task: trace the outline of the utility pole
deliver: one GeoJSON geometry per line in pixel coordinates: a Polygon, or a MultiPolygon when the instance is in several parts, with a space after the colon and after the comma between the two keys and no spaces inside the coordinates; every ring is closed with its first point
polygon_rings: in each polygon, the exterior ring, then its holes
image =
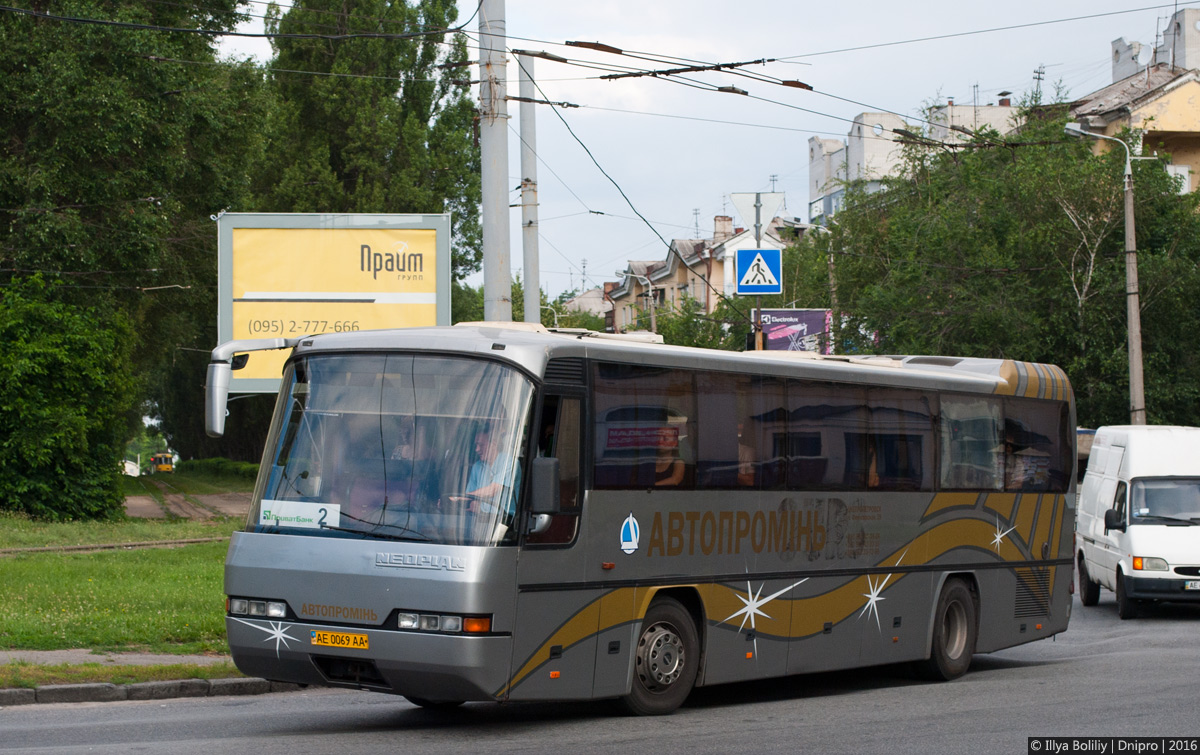
{"type": "Polygon", "coordinates": [[[1127,157],[1124,178],[1125,248],[1126,266],[1126,290],[1130,384],[1131,424],[1144,425],[1146,421],[1143,375],[1143,364],[1140,321],[1140,309],[1135,224],[1133,180],[1129,150],[1126,145],[1127,157]]]}
{"type": "Polygon", "coordinates": [[[538,232],[538,214],[535,113],[533,75],[534,57],[518,53],[516,57],[519,71],[521,158],[521,192],[524,280],[524,321],[530,323],[540,322],[540,286],[538,232]]]}
{"type": "Polygon", "coordinates": [[[511,274],[509,247],[509,223],[506,80],[506,36],[504,0],[481,0],[479,19],[480,55],[481,224],[482,228],[484,285],[484,319],[490,321],[512,321],[511,274]]]}
{"type": "Polygon", "coordinates": [[[1117,143],[1123,148],[1126,156],[1124,172],[1124,239],[1126,270],[1127,334],[1128,349],[1130,396],[1130,425],[1146,425],[1143,364],[1140,319],[1140,302],[1136,246],[1134,190],[1132,168],[1133,155],[1128,144],[1118,138],[1090,132],[1077,123],[1066,123],[1064,129],[1068,135],[1088,137],[1117,143]]]}
{"type": "MultiPolygon", "coordinates": [[[[755,332],[755,350],[763,350],[764,346],[763,342],[764,338],[762,322],[761,301],[761,295],[756,297],[756,314],[754,326],[755,332]]],[[[755,249],[761,249],[761,218],[762,202],[761,193],[756,192],[754,208],[755,210],[755,221],[754,225],[755,235],[755,249]]]]}

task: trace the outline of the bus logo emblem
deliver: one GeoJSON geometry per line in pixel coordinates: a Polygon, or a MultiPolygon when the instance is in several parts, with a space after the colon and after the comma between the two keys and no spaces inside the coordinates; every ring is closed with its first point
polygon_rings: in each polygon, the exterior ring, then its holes
{"type": "Polygon", "coordinates": [[[626,554],[632,554],[638,550],[640,530],[639,524],[634,516],[631,512],[624,521],[621,528],[621,550],[626,554]]]}

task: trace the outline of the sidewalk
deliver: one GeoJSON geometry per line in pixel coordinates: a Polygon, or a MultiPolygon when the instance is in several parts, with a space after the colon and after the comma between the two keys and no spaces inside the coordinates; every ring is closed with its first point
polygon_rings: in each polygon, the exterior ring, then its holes
{"type": "MultiPolygon", "coordinates": [[[[0,707],[38,703],[97,702],[257,694],[299,689],[298,685],[273,682],[258,678],[237,677],[222,679],[189,679],[128,684],[98,683],[48,685],[36,688],[0,688],[0,707]]],[[[49,666],[95,664],[130,665],[170,665],[181,664],[208,665],[231,660],[228,656],[152,654],[148,653],[100,653],[85,649],[46,651],[0,650],[0,665],[18,662],[49,666]]],[[[166,493],[166,504],[173,515],[191,518],[209,518],[215,514],[244,518],[249,507],[250,494],[226,494],[211,496],[191,496],[199,506],[177,494],[166,493]]],[[[149,518],[164,518],[168,515],[155,499],[146,496],[126,498],[126,514],[132,517],[149,518]]]]}

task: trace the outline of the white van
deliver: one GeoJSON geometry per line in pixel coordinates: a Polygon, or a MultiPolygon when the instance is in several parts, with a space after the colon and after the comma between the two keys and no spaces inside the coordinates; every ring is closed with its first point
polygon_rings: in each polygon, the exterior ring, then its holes
{"type": "Polygon", "coordinates": [[[1119,616],[1123,619],[1135,617],[1141,604],[1150,601],[1200,601],[1200,428],[1165,426],[1108,426],[1096,431],[1080,495],[1076,521],[1077,570],[1082,605],[1096,606],[1101,585],[1116,593],[1119,616]]]}

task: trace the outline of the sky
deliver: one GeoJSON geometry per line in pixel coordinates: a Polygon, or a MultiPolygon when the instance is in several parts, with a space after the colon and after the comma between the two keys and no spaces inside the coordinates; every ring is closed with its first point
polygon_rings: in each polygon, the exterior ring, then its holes
{"type": "MultiPolygon", "coordinates": [[[[1000,3],[930,1],[916,6],[870,0],[819,3],[806,0],[752,0],[736,3],[707,0],[507,0],[504,10],[509,49],[542,51],[592,66],[646,69],[776,59],[738,70],[811,85],[811,92],[724,72],[690,73],[682,84],[666,76],[599,80],[610,71],[537,59],[533,74],[545,99],[579,107],[538,106],[536,120],[540,287],[550,296],[601,285],[631,260],[665,260],[667,249],[661,239],[712,237],[714,215],[733,215],[736,227],[752,225],[736,215],[729,193],[778,191],[786,194],[784,216],[808,220],[808,140],[813,137],[845,139],[852,119],[861,112],[892,111],[919,125],[921,108],[953,98],[956,104],[994,104],[1002,91],[1011,91],[1015,100],[1035,88],[1035,68],[1044,67],[1043,92],[1061,86],[1073,100],[1111,83],[1111,42],[1119,37],[1151,45],[1176,8],[1196,7],[1200,2],[1156,4],[1142,0],[1010,0],[1000,3]],[[600,42],[626,51],[622,56],[566,45],[568,41],[600,42]],[[750,95],[712,91],[723,86],[737,87],[750,95]]],[[[520,162],[518,103],[510,102],[509,172],[513,206],[519,204],[520,162]]],[[[232,56],[270,59],[266,41],[226,38],[221,49],[232,56]]],[[[521,216],[516,206],[510,212],[512,274],[522,273],[521,216]]],[[[477,15],[466,26],[472,58],[477,61],[479,20],[477,15]]],[[[475,14],[478,0],[458,0],[460,24],[475,14]]],[[[509,96],[517,96],[517,66],[509,58],[509,96]]],[[[266,3],[251,2],[247,12],[260,15],[266,3]]],[[[251,19],[242,30],[261,31],[261,20],[251,19]]],[[[481,273],[467,280],[481,286],[481,273]]]]}

